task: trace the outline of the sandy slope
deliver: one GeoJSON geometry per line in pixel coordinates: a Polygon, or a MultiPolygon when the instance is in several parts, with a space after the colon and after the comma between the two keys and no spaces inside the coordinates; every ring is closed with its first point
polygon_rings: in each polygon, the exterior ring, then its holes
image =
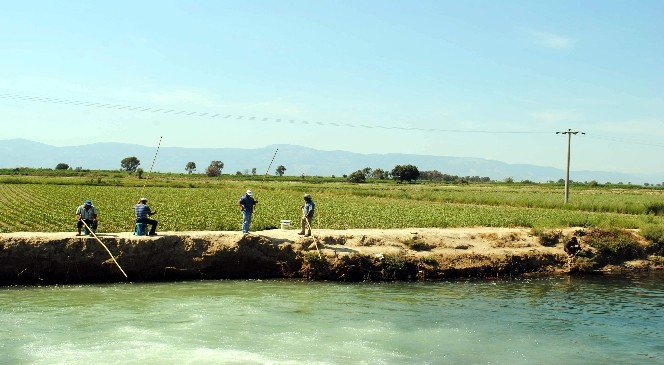
{"type": "MultiPolygon", "coordinates": [[[[439,229],[435,228],[315,230],[312,237],[302,237],[293,229],[283,230],[279,229],[254,232],[245,236],[239,232],[217,231],[161,232],[155,237],[138,237],[129,232],[113,233],[99,233],[97,237],[76,236],[75,232],[20,232],[0,234],[0,285],[16,283],[89,282],[125,280],[103,246],[107,247],[132,281],[244,278],[276,278],[280,277],[354,281],[373,280],[433,280],[464,277],[502,277],[536,273],[557,273],[569,271],[570,263],[562,248],[562,242],[552,247],[542,246],[529,228],[508,228],[474,227],[439,229]],[[418,248],[412,244],[425,245],[418,248]]],[[[563,229],[564,236],[571,236],[576,228],[563,229]]]]}

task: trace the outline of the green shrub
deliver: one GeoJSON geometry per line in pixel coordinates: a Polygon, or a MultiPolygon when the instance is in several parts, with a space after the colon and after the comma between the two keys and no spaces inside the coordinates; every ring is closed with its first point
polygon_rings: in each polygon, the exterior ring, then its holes
{"type": "Polygon", "coordinates": [[[392,272],[396,272],[404,270],[406,266],[406,260],[404,256],[400,254],[384,254],[384,268],[388,271],[392,272]]]}
{"type": "Polygon", "coordinates": [[[653,252],[659,255],[664,255],[664,226],[658,225],[652,224],[654,225],[648,225],[641,229],[641,233],[643,237],[650,241],[650,247],[648,247],[649,251],[653,252]]]}
{"type": "Polygon", "coordinates": [[[643,255],[643,249],[638,243],[633,235],[627,231],[616,229],[610,229],[604,230],[596,229],[589,233],[584,239],[587,244],[595,248],[599,254],[604,256],[609,261],[621,261],[636,258],[643,255]]]}
{"type": "Polygon", "coordinates": [[[593,270],[596,265],[596,263],[593,258],[589,257],[577,256],[574,260],[574,269],[579,272],[589,272],[593,271],[593,270]]]}
{"type": "Polygon", "coordinates": [[[311,265],[323,264],[327,262],[327,261],[325,257],[320,255],[318,252],[312,252],[307,252],[305,255],[305,260],[311,265]]]}
{"type": "Polygon", "coordinates": [[[532,234],[538,237],[541,245],[550,247],[558,244],[563,236],[562,230],[557,230],[547,231],[536,229],[532,229],[532,234]]]}
{"type": "Polygon", "coordinates": [[[660,215],[664,215],[664,202],[653,202],[646,205],[646,214],[660,215]]]}

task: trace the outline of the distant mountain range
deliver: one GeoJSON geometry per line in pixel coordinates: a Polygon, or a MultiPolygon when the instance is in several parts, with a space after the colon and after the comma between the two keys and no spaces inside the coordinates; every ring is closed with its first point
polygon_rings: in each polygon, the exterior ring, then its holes
{"type": "MultiPolygon", "coordinates": [[[[528,180],[537,182],[556,181],[565,177],[565,170],[556,168],[522,164],[508,164],[503,162],[478,158],[453,157],[407,154],[363,154],[344,151],[325,151],[293,145],[273,145],[260,148],[251,149],[229,148],[197,148],[161,147],[152,171],[167,172],[184,172],[187,162],[196,162],[198,173],[203,173],[212,160],[224,162],[223,174],[248,173],[255,167],[257,174],[263,175],[278,148],[278,152],[269,172],[273,175],[277,166],[282,165],[286,168],[285,175],[328,176],[341,176],[368,167],[391,171],[396,165],[413,164],[421,171],[437,170],[448,175],[489,177],[493,180],[503,180],[509,176],[516,181],[528,180]]],[[[141,166],[145,171],[149,170],[156,151],[155,147],[118,143],[97,143],[79,146],[57,147],[22,139],[0,140],[0,168],[24,167],[41,168],[53,168],[59,163],[65,163],[73,168],[113,170],[120,169],[120,161],[126,157],[136,156],[141,162],[141,166]]],[[[638,184],[661,184],[664,180],[664,174],[652,175],[596,171],[570,171],[570,179],[577,181],[618,182],[638,184]]]]}

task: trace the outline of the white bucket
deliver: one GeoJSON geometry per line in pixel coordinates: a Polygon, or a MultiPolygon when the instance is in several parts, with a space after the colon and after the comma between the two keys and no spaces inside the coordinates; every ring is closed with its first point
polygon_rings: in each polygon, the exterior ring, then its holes
{"type": "Polygon", "coordinates": [[[280,222],[281,228],[282,230],[289,229],[291,221],[289,220],[281,220],[280,222]]]}

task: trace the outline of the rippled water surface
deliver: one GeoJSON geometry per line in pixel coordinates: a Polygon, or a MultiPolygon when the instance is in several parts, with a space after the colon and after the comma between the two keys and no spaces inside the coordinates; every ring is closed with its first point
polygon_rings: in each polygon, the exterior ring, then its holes
{"type": "Polygon", "coordinates": [[[0,364],[558,364],[567,363],[590,364],[661,364],[664,358],[664,275],[633,277],[571,277],[505,281],[455,281],[431,283],[339,283],[287,281],[228,281],[0,288],[0,364]]]}

